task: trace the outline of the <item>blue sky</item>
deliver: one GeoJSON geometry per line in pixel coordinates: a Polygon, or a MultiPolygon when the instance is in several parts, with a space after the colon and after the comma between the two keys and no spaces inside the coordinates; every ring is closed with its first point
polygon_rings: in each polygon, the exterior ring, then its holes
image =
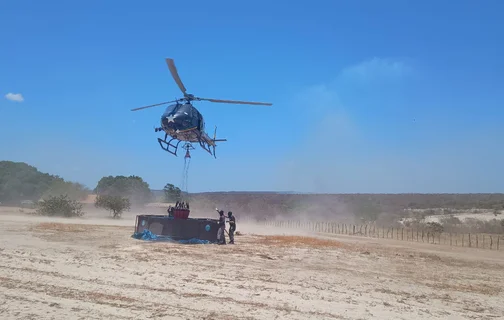
{"type": "Polygon", "coordinates": [[[290,190],[302,192],[504,192],[504,130],[502,124],[504,113],[504,26],[502,1],[261,1],[142,1],[89,1],[77,3],[66,1],[5,1],[0,4],[0,133],[2,137],[0,159],[27,162],[42,170],[94,187],[103,175],[140,175],[154,188],[162,188],[166,182],[181,184],[184,157],[177,158],[160,149],[153,128],[158,126],[163,107],[131,112],[132,108],[179,98],[181,94],[169,73],[164,57],[172,57],[189,92],[202,97],[273,102],[273,107],[233,105],[200,102],[194,103],[205,117],[208,130],[218,125],[218,136],[229,140],[217,146],[217,160],[201,149],[193,150],[188,191],[251,190],[290,190]],[[18,97],[9,94],[22,94],[23,101],[13,101],[18,97]]]}

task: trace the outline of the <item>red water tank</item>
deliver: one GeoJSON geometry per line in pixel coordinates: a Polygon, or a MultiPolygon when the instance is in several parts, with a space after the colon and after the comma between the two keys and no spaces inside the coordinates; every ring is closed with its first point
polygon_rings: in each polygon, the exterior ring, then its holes
{"type": "Polygon", "coordinates": [[[173,212],[174,218],[179,219],[188,219],[190,211],[189,209],[174,209],[173,212]]]}

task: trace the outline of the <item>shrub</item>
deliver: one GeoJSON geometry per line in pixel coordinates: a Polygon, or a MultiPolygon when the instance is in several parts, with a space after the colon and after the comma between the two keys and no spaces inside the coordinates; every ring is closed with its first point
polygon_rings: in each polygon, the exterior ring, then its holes
{"type": "Polygon", "coordinates": [[[426,224],[426,228],[428,232],[433,233],[441,233],[444,231],[444,227],[440,223],[434,222],[429,222],[426,224]]]}
{"type": "Polygon", "coordinates": [[[172,202],[181,201],[182,199],[182,194],[181,189],[173,185],[174,184],[167,183],[164,187],[163,189],[165,197],[165,202],[172,202]]]}
{"type": "Polygon", "coordinates": [[[36,213],[40,215],[49,216],[74,217],[81,217],[84,213],[82,210],[82,204],[74,200],[72,200],[66,195],[60,195],[58,196],[50,196],[46,199],[40,202],[37,207],[36,213]]]}
{"type": "Polygon", "coordinates": [[[95,203],[95,207],[102,208],[109,211],[113,214],[113,218],[117,218],[121,215],[124,210],[130,210],[130,202],[128,198],[124,198],[119,196],[107,195],[101,195],[96,198],[95,203]]]}

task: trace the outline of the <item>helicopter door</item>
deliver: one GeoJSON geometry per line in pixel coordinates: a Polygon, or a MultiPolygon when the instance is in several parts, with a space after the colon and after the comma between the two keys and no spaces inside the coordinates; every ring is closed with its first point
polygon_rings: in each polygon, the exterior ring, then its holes
{"type": "Polygon", "coordinates": [[[204,128],[205,126],[202,115],[197,111],[196,110],[198,121],[198,129],[199,131],[204,132],[204,128]]]}

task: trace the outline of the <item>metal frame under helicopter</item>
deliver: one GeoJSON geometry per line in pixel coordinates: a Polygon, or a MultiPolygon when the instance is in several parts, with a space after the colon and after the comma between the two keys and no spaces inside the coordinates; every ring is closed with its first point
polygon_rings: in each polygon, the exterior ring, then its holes
{"type": "MultiPolygon", "coordinates": [[[[177,85],[182,92],[184,97],[173,101],[165,102],[133,109],[130,111],[135,111],[156,106],[172,103],[176,103],[176,106],[190,106],[198,115],[188,116],[194,120],[197,118],[197,125],[193,127],[188,128],[181,131],[170,128],[163,123],[163,116],[161,120],[161,127],[155,128],[155,132],[164,131],[165,135],[164,139],[158,138],[158,142],[162,149],[176,156],[180,142],[185,141],[184,147],[187,151],[185,156],[189,155],[189,146],[192,146],[191,142],[198,142],[202,148],[216,158],[215,152],[216,142],[228,141],[225,139],[216,139],[216,131],[217,127],[215,127],[214,136],[212,140],[204,130],[204,120],[201,114],[191,103],[191,101],[206,101],[218,103],[242,104],[271,106],[271,103],[216,99],[202,98],[189,94],[181,80],[174,62],[170,57],[165,59],[171,74],[177,85]],[[178,142],[176,144],[172,143],[174,140],[178,142]],[[183,105],[178,102],[185,102],[183,105]],[[167,142],[168,137],[172,138],[167,142]],[[175,150],[170,151],[170,147],[175,150]],[[166,144],[166,147],[162,144],[166,144]]],[[[170,116],[173,122],[174,116],[170,116]]],[[[191,125],[196,125],[193,121],[191,125]]]]}
{"type": "MultiPolygon", "coordinates": [[[[216,146],[215,142],[220,142],[227,141],[227,139],[216,139],[216,131],[217,127],[215,127],[214,138],[210,139],[206,134],[199,131],[193,131],[196,136],[198,136],[198,142],[201,147],[216,158],[215,150],[216,146]],[[211,141],[212,143],[207,142],[211,141]],[[209,148],[212,147],[212,150],[209,148]]],[[[168,142],[167,138],[171,136],[166,132],[164,139],[160,138],[157,138],[159,144],[162,149],[176,156],[178,156],[177,154],[179,145],[182,141],[176,137],[172,137],[168,142]],[[171,146],[175,150],[173,151],[169,150],[171,146]],[[177,144],[171,144],[175,140],[177,144]],[[165,143],[166,147],[163,145],[165,143]]],[[[182,147],[186,150],[186,158],[189,154],[189,150],[193,150],[195,149],[190,142],[186,142],[182,147]]],[[[155,132],[164,131],[162,128],[155,128],[155,132]]]]}

